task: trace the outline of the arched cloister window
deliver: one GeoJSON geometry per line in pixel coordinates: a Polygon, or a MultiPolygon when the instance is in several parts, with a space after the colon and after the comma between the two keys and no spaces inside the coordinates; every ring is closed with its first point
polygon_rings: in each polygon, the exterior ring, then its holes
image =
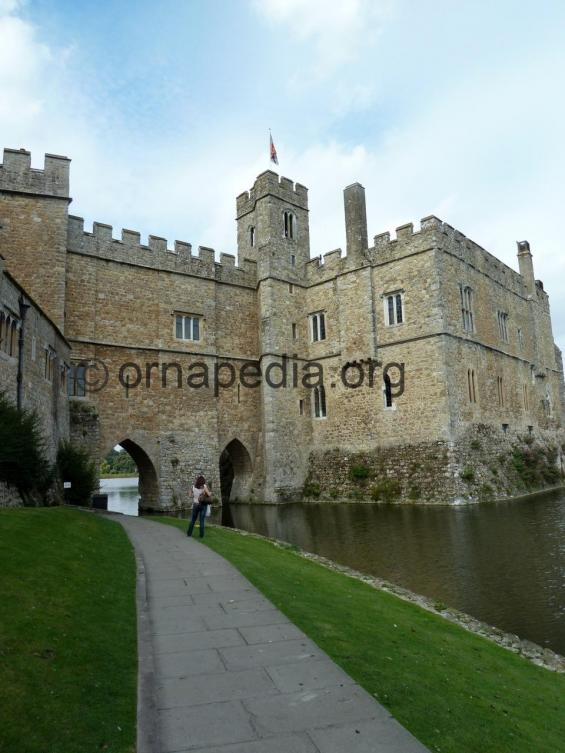
{"type": "Polygon", "coordinates": [[[327,416],[326,398],[325,389],[323,385],[319,385],[313,389],[313,413],[315,418],[326,418],[327,416]]]}
{"type": "Polygon", "coordinates": [[[297,227],[296,218],[294,214],[288,210],[283,211],[283,237],[290,239],[295,239],[297,232],[297,227]]]}
{"type": "Polygon", "coordinates": [[[1,348],[5,353],[9,354],[10,347],[11,327],[12,320],[10,316],[6,315],[4,320],[4,324],[2,334],[1,348]]]}
{"type": "Polygon", "coordinates": [[[5,320],[6,318],[4,313],[0,311],[0,350],[4,350],[5,346],[5,320]]]}
{"type": "Polygon", "coordinates": [[[17,347],[18,331],[17,322],[14,320],[11,325],[9,355],[15,356],[17,352],[17,347]]]}

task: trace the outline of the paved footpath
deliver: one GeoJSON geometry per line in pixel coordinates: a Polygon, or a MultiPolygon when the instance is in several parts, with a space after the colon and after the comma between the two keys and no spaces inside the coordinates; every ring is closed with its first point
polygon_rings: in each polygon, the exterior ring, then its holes
{"type": "Polygon", "coordinates": [[[174,527],[133,517],[117,516],[134,544],[138,558],[138,602],[140,673],[137,753],[357,753],[426,753],[426,749],[276,608],[225,559],[174,527]]]}

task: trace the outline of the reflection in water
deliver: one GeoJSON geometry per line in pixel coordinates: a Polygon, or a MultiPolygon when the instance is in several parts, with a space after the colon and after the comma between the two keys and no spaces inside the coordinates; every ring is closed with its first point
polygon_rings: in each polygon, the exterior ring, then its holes
{"type": "Polygon", "coordinates": [[[518,501],[456,507],[409,506],[352,504],[231,505],[224,509],[224,523],[286,541],[361,571],[379,576],[450,605],[510,632],[565,653],[565,493],[556,492],[518,501]]]}
{"type": "Polygon", "coordinates": [[[138,482],[138,478],[108,478],[100,480],[100,493],[108,495],[108,510],[134,516],[139,515],[138,506],[139,501],[138,482]]]}

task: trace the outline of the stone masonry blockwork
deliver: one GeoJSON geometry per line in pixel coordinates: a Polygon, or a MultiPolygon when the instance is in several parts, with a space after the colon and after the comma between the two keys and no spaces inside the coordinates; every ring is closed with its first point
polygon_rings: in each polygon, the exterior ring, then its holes
{"type": "MultiPolygon", "coordinates": [[[[267,170],[236,199],[237,257],[201,246],[194,254],[191,244],[150,235],[145,245],[137,231],[125,229],[118,234],[101,221],[85,231],[83,219],[69,214],[69,159],[47,154],[43,170],[32,169],[29,152],[5,150],[0,173],[0,247],[7,271],[62,333],[71,347],[70,362],[106,370],[104,387],[70,397],[70,435],[100,458],[119,442],[139,465],[142,506],[165,509],[186,506],[191,480],[200,471],[208,477],[217,496],[272,502],[301,499],[305,491],[327,499],[369,499],[388,492],[396,501],[441,502],[505,496],[523,491],[523,480],[510,465],[493,472],[490,456],[498,447],[510,457],[526,445],[540,447],[558,472],[562,466],[564,378],[561,355],[553,340],[548,294],[535,276],[529,243],[518,244],[518,273],[436,216],[369,240],[364,189],[358,182],[344,189],[347,248],[310,258],[308,192],[304,186],[267,170]],[[176,316],[198,320],[198,339],[178,338],[176,316]],[[315,363],[322,369],[325,395],[314,395],[313,383],[303,379],[315,363]],[[277,381],[287,369],[287,387],[274,388],[264,381],[266,371],[277,381]],[[208,383],[187,385],[195,372],[208,373],[208,383]],[[344,385],[343,376],[361,380],[358,388],[344,385]],[[365,481],[355,478],[359,467],[367,468],[365,481]],[[262,372],[254,387],[249,375],[262,372]],[[223,385],[215,390],[214,374],[223,385]]],[[[0,359],[0,378],[8,383],[14,376],[0,359]]],[[[0,303],[10,306],[2,288],[0,303]]]]}

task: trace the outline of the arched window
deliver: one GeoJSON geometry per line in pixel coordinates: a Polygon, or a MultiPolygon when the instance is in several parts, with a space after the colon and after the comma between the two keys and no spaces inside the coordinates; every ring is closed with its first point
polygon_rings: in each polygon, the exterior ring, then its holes
{"type": "Polygon", "coordinates": [[[0,312],[0,350],[5,350],[5,314],[2,312],[0,312]]]}
{"type": "Polygon", "coordinates": [[[498,405],[502,408],[504,405],[504,387],[503,380],[502,376],[497,376],[497,389],[498,405]]]}
{"type": "Polygon", "coordinates": [[[296,239],[296,219],[294,214],[288,210],[283,211],[283,237],[290,239],[296,239]]]}
{"type": "Polygon", "coordinates": [[[313,392],[314,412],[314,418],[326,418],[327,414],[326,405],[326,400],[325,389],[323,385],[321,385],[314,388],[313,392]]]}
{"type": "Polygon", "coordinates": [[[249,231],[249,241],[250,247],[254,247],[256,242],[256,230],[255,226],[250,226],[249,231]]]}
{"type": "Polygon", "coordinates": [[[9,355],[15,356],[17,351],[17,322],[13,321],[11,325],[10,344],[9,355]]]}
{"type": "Polygon", "coordinates": [[[11,317],[9,315],[5,316],[2,332],[0,347],[5,353],[9,354],[10,347],[11,325],[11,317]]]}
{"type": "Polygon", "coordinates": [[[474,332],[474,325],[473,304],[472,295],[473,297],[472,289],[468,286],[460,285],[460,289],[461,307],[463,327],[466,332],[474,332]]]}

